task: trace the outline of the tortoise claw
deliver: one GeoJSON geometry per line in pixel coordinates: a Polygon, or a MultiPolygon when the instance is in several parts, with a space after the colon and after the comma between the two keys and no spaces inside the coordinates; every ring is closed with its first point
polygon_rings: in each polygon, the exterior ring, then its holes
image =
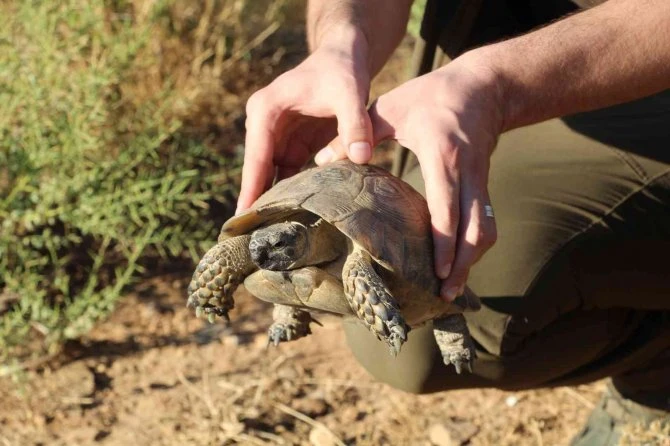
{"type": "Polygon", "coordinates": [[[462,314],[455,314],[433,321],[435,339],[442,355],[444,364],[448,365],[452,364],[459,375],[465,367],[472,373],[473,362],[477,355],[475,347],[462,314]]]}
{"type": "Polygon", "coordinates": [[[468,370],[471,373],[473,373],[473,363],[472,359],[467,359],[460,357],[456,357],[449,359],[444,359],[444,362],[447,366],[451,364],[453,365],[457,374],[461,374],[464,368],[468,370]]]}
{"type": "Polygon", "coordinates": [[[387,336],[381,338],[388,344],[390,352],[392,356],[396,357],[399,353],[403,344],[407,339],[407,334],[409,327],[402,322],[393,320],[394,321],[389,321],[389,325],[387,326],[390,332],[391,333],[387,336]],[[392,322],[396,322],[398,325],[391,325],[392,322]]]}
{"type": "Polygon", "coordinates": [[[271,345],[278,346],[282,342],[288,342],[305,336],[312,333],[308,326],[298,327],[281,323],[273,323],[268,330],[268,345],[273,344],[271,345]]]}
{"type": "Polygon", "coordinates": [[[459,360],[455,360],[453,363],[455,369],[457,374],[461,374],[462,368],[462,362],[459,360]]]}
{"type": "Polygon", "coordinates": [[[276,346],[281,342],[288,342],[311,334],[310,323],[315,321],[311,316],[309,312],[293,307],[279,304],[276,304],[273,313],[274,323],[268,328],[268,345],[271,343],[276,346]]]}
{"type": "Polygon", "coordinates": [[[268,329],[268,345],[278,346],[280,342],[289,341],[291,340],[291,329],[283,324],[279,324],[275,323],[268,329]]]}
{"type": "Polygon", "coordinates": [[[394,333],[386,339],[387,344],[388,342],[390,352],[393,357],[397,357],[404,342],[406,338],[406,335],[399,335],[394,333]]]}

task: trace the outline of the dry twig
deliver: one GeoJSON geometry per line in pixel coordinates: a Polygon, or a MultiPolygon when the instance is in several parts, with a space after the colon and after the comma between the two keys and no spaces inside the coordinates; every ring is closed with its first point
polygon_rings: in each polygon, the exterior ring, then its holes
{"type": "Polygon", "coordinates": [[[306,423],[315,428],[321,429],[329,433],[332,437],[335,443],[339,446],[346,446],[339,437],[330,430],[327,426],[300,412],[292,408],[281,403],[274,403],[275,407],[293,417],[306,423]]]}
{"type": "Polygon", "coordinates": [[[573,389],[568,387],[563,387],[562,390],[570,396],[577,400],[578,401],[586,407],[590,409],[594,409],[595,408],[595,404],[585,398],[580,394],[573,389]]]}

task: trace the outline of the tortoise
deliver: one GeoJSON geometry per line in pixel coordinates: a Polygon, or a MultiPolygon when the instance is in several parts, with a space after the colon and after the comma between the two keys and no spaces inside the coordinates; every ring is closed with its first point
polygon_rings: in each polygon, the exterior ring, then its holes
{"type": "Polygon", "coordinates": [[[315,322],[308,310],[317,310],[357,318],[376,336],[387,343],[392,355],[398,354],[410,328],[432,321],[434,334],[446,365],[453,364],[459,374],[464,366],[471,370],[475,352],[462,312],[479,310],[481,301],[468,289],[451,303],[438,297],[440,282],[434,272],[430,217],[425,199],[408,184],[381,168],[370,165],[359,165],[347,160],[305,170],[276,184],[259,198],[251,208],[227,220],[222,227],[217,244],[206,253],[198,264],[188,288],[188,306],[194,307],[198,317],[207,316],[212,323],[217,315],[228,319],[228,312],[234,307],[233,292],[243,282],[247,290],[256,297],[274,304],[273,323],[268,331],[270,341],[275,345],[311,334],[310,323],[315,322]]]}

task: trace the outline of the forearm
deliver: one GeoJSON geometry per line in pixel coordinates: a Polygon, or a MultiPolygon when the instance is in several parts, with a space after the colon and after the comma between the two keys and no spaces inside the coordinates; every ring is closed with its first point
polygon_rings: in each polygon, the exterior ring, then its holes
{"type": "Polygon", "coordinates": [[[375,75],[384,65],[405,34],[412,0],[309,0],[307,12],[307,39],[311,51],[324,46],[330,46],[342,50],[360,52],[356,56],[365,58],[371,76],[375,75]]]}
{"type": "Polygon", "coordinates": [[[546,27],[523,36],[475,50],[465,56],[482,68],[491,70],[499,86],[506,130],[556,117],[604,107],[636,99],[670,88],[670,2],[666,0],[611,0],[601,6],[579,13],[546,27]]]}

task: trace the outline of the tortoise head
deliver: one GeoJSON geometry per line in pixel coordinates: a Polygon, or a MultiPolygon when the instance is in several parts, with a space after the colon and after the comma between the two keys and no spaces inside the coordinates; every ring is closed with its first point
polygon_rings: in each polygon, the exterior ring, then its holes
{"type": "Polygon", "coordinates": [[[289,270],[303,265],[297,263],[304,259],[308,252],[309,247],[308,234],[308,228],[300,222],[289,222],[277,223],[257,230],[252,233],[249,248],[252,260],[259,268],[269,270],[289,270]]]}

